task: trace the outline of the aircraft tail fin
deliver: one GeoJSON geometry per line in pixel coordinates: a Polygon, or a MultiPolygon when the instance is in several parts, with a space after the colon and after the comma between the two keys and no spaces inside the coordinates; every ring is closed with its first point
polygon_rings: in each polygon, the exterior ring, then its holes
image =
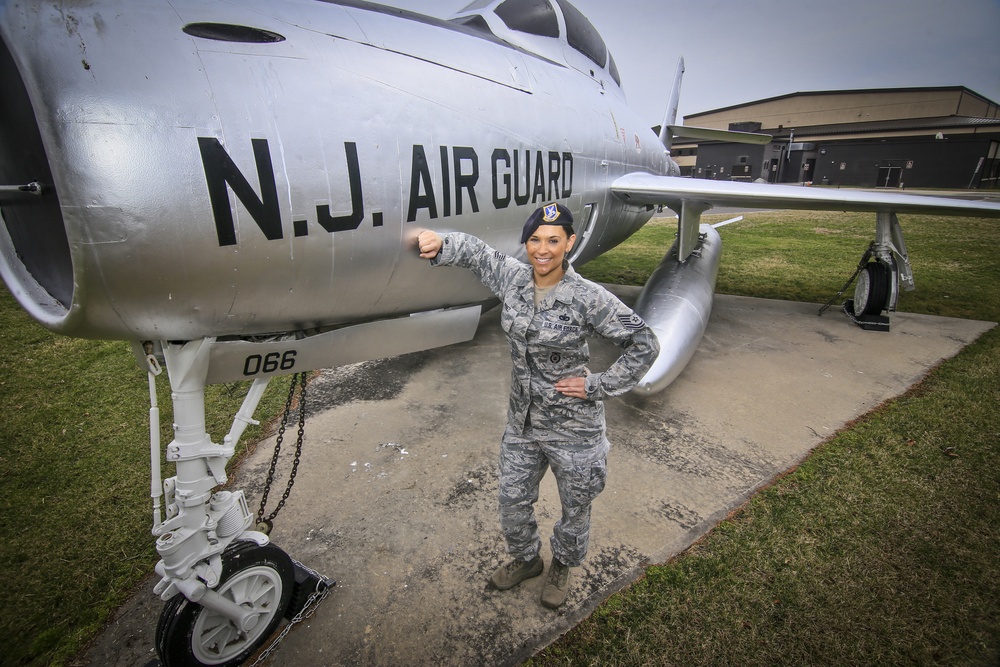
{"type": "Polygon", "coordinates": [[[660,127],[659,138],[668,151],[675,137],[682,137],[693,139],[724,141],[735,143],[756,144],[761,145],[769,143],[773,139],[771,135],[758,133],[690,127],[677,124],[677,117],[681,84],[685,68],[684,60],[682,56],[678,61],[675,77],[668,104],[663,121],[660,127]]]}
{"type": "Polygon", "coordinates": [[[681,83],[685,69],[684,61],[683,57],[678,59],[676,72],[674,81],[664,118],[660,128],[659,138],[667,150],[670,149],[674,135],[673,130],[676,126],[677,115],[681,83]]]}

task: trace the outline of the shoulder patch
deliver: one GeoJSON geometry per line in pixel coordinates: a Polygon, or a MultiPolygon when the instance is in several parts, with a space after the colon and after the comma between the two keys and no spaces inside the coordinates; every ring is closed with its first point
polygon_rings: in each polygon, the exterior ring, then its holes
{"type": "Polygon", "coordinates": [[[497,249],[494,253],[495,258],[500,261],[504,261],[506,259],[506,255],[498,250],[497,249]]]}
{"type": "Polygon", "coordinates": [[[645,327],[645,322],[636,313],[632,313],[629,315],[618,315],[617,318],[620,323],[626,328],[632,330],[636,330],[645,327]]]}

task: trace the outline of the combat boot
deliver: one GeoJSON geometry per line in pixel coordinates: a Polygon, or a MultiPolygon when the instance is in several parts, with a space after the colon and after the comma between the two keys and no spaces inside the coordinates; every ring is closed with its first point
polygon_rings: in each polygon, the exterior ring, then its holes
{"type": "Polygon", "coordinates": [[[541,601],[544,606],[554,609],[562,605],[566,600],[569,588],[570,568],[554,558],[553,558],[547,580],[541,595],[541,601]]]}
{"type": "Polygon", "coordinates": [[[507,590],[516,586],[526,580],[542,574],[544,566],[541,557],[537,556],[529,561],[515,559],[504,564],[497,568],[491,576],[489,581],[499,590],[507,590]]]}

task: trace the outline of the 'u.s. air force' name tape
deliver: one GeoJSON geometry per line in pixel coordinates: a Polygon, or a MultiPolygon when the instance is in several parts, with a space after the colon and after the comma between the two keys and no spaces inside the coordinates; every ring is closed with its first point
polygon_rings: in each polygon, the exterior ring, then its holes
{"type": "Polygon", "coordinates": [[[542,323],[542,328],[545,329],[569,333],[578,333],[580,330],[580,326],[546,321],[542,323]]]}

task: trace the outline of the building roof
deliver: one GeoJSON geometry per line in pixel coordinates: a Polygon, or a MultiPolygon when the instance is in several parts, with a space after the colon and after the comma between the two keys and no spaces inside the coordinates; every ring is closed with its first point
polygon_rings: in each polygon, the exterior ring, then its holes
{"type": "Polygon", "coordinates": [[[700,117],[738,109],[744,107],[795,98],[826,96],[869,94],[904,93],[923,92],[958,92],[971,95],[994,107],[1000,106],[997,102],[991,100],[963,86],[942,86],[938,87],[919,87],[835,90],[819,91],[802,91],[766,98],[701,112],[685,116],[685,122],[700,117]]]}
{"type": "Polygon", "coordinates": [[[793,131],[812,136],[853,134],[860,133],[882,133],[919,130],[956,130],[981,128],[1000,131],[1000,118],[982,118],[951,116],[944,117],[889,120],[809,126],[798,128],[761,128],[760,132],[777,138],[788,137],[793,131]]]}

